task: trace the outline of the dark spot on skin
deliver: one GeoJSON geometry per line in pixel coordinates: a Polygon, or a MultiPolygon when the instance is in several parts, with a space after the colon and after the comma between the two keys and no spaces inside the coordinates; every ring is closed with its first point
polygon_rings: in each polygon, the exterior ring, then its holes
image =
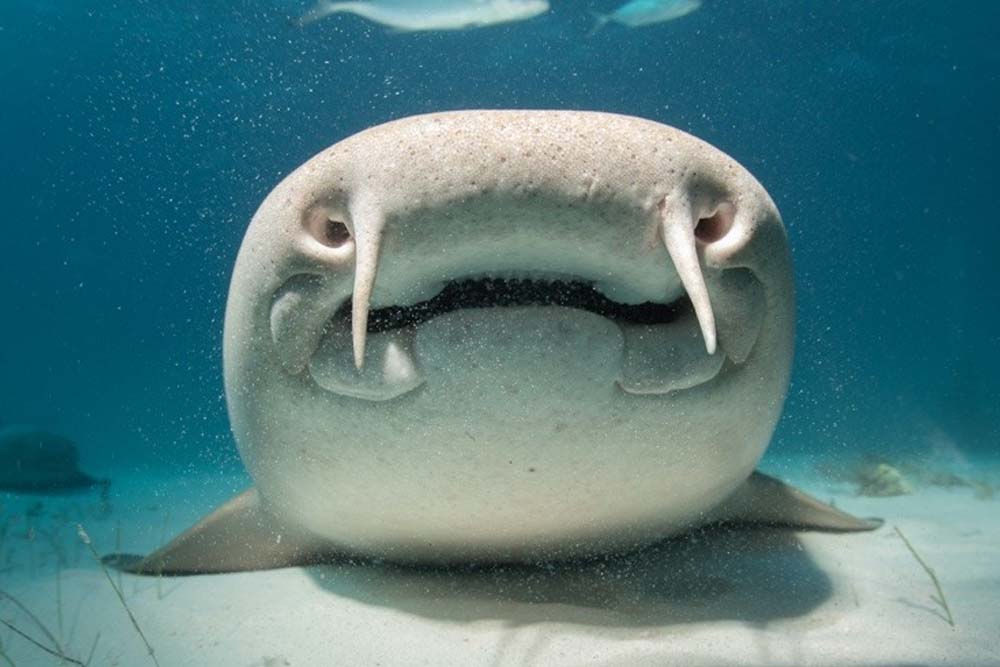
{"type": "Polygon", "coordinates": [[[533,467],[529,467],[526,472],[533,473],[537,470],[533,467]]]}

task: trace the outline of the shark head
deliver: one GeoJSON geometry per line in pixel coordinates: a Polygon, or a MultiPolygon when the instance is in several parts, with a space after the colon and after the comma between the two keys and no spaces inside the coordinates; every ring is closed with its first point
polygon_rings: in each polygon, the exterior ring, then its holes
{"type": "Polygon", "coordinates": [[[301,166],[268,195],[250,225],[234,270],[225,324],[225,388],[237,445],[269,511],[329,544],[352,553],[419,561],[512,560],[593,554],[639,545],[698,523],[748,479],[771,437],[786,391],[792,355],[793,299],[791,264],[781,218],[766,191],[743,167],[713,147],[673,128],[630,117],[588,112],[468,111],[414,117],[372,128],[338,143],[301,166]]]}

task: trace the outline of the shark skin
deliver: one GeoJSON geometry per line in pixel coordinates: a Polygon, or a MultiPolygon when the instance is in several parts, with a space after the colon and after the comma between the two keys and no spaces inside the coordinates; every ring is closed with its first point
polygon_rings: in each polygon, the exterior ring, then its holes
{"type": "Polygon", "coordinates": [[[322,151],[285,178],[262,203],[249,226],[233,272],[223,337],[226,394],[235,440],[255,485],[166,546],[127,568],[137,573],[176,574],[240,571],[307,564],[342,556],[429,565],[563,560],[629,551],[711,522],[754,523],[836,531],[871,530],[880,524],[851,516],[755,471],[781,413],[793,356],[794,294],[789,248],[780,215],[764,188],[730,156],[679,130],[648,120],[599,112],[470,110],[409,117],[365,130],[322,151]]]}

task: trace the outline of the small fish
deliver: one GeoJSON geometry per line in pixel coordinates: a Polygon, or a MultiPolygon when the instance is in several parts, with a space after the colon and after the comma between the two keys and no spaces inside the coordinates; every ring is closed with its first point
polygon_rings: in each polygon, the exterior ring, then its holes
{"type": "Polygon", "coordinates": [[[596,21],[595,25],[590,34],[594,34],[610,22],[618,23],[633,28],[676,19],[691,13],[700,8],[702,4],[701,0],[631,0],[609,14],[594,14],[596,21]]]}
{"type": "Polygon", "coordinates": [[[531,18],[549,11],[549,0],[375,0],[344,2],[337,2],[330,0],[319,0],[317,5],[297,21],[300,27],[336,13],[351,13],[401,32],[445,30],[457,30],[487,26],[531,18]]]}

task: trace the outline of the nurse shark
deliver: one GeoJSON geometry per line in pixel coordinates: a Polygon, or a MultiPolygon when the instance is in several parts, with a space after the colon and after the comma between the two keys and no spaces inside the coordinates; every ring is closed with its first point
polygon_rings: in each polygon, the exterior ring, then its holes
{"type": "Polygon", "coordinates": [[[794,296],[789,248],[780,215],[764,188],[731,157],[682,131],[648,120],[594,111],[453,111],[400,119],[353,135],[310,159],[272,190],[252,219],[234,267],[225,321],[223,370],[234,437],[254,485],[129,570],[157,574],[229,572],[308,564],[343,556],[432,565],[553,561],[628,551],[712,522],[756,523],[836,531],[870,530],[879,523],[853,517],[754,470],[772,437],[788,385],[793,350],[794,296]]]}

